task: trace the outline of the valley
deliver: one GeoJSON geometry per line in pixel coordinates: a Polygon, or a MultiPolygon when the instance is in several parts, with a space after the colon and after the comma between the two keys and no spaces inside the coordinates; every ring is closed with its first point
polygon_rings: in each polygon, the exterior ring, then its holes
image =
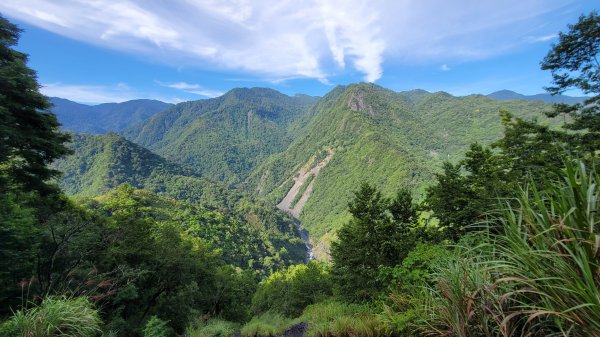
{"type": "MultiPolygon", "coordinates": [[[[103,160],[102,151],[80,152],[80,147],[93,137],[76,135],[72,143],[78,155],[58,162],[56,167],[65,173],[62,184],[69,194],[91,196],[106,192],[122,183],[128,183],[139,188],[149,188],[175,196],[187,193],[168,191],[173,189],[171,181],[195,177],[224,184],[222,190],[232,187],[263,200],[290,215],[305,231],[307,247],[313,247],[310,254],[320,259],[327,259],[331,241],[336,237],[336,231],[349,218],[345,208],[359,182],[370,182],[382,187],[386,194],[404,186],[415,190],[415,198],[420,198],[430,179],[439,171],[444,160],[456,161],[473,141],[488,145],[501,136],[499,111],[504,110],[527,119],[542,116],[551,106],[539,101],[500,101],[477,95],[455,97],[443,92],[431,93],[421,90],[395,92],[376,85],[363,83],[337,87],[322,98],[303,96],[287,96],[268,88],[235,89],[219,98],[181,103],[154,114],[143,121],[133,122],[119,132],[136,144],[137,151],[146,151],[144,155],[127,155],[121,158],[116,155],[125,141],[109,135],[122,145],[111,145],[103,160]],[[99,170],[95,164],[101,160],[112,164],[99,170]],[[154,158],[147,162],[140,162],[136,157],[154,158]],[[67,167],[74,165],[80,169],[73,171],[67,167]]],[[[206,200],[199,196],[191,200],[206,200]]]]}
{"type": "Polygon", "coordinates": [[[600,76],[600,15],[594,9],[556,34],[557,25],[576,20],[577,2],[559,5],[526,1],[517,4],[426,4],[381,2],[198,2],[86,1],[44,2],[6,0],[0,18],[0,337],[317,337],[600,336],[600,76]]]}

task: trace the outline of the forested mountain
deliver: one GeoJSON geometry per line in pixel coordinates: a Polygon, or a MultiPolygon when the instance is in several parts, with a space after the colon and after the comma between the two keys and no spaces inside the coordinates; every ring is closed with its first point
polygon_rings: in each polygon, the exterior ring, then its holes
{"type": "Polygon", "coordinates": [[[73,145],[75,155],[56,164],[65,174],[61,185],[68,193],[91,196],[106,192],[124,182],[136,187],[149,189],[188,199],[194,189],[212,191],[208,194],[201,192],[192,199],[219,206],[225,204],[227,185],[237,185],[248,193],[267,198],[270,203],[300,219],[315,242],[318,251],[326,250],[337,229],[348,217],[346,206],[356,185],[365,181],[384,187],[384,192],[391,193],[401,186],[413,189],[417,198],[445,160],[456,162],[472,142],[488,144],[500,137],[502,130],[499,111],[504,109],[519,116],[540,117],[552,107],[539,101],[501,101],[478,95],[455,97],[444,92],[431,93],[423,90],[395,92],[370,83],[336,87],[322,99],[299,95],[292,97],[265,88],[235,89],[218,98],[181,103],[123,131],[129,139],[154,151],[153,153],[114,134],[102,137],[76,136],[73,145]],[[186,188],[191,178],[196,188],[186,188]],[[200,177],[224,183],[217,185],[200,177]]]}
{"type": "Polygon", "coordinates": [[[81,133],[101,134],[113,131],[120,131],[137,123],[145,120],[160,111],[167,109],[171,104],[155,100],[143,99],[133,100],[120,103],[106,103],[92,106],[78,103],[66,99],[55,97],[51,97],[50,101],[54,106],[50,109],[57,117],[63,129],[70,131],[81,133]]]}
{"type": "Polygon", "coordinates": [[[315,242],[321,238],[327,244],[335,231],[349,217],[346,208],[354,189],[362,182],[369,182],[382,187],[385,193],[392,193],[400,187],[412,188],[418,198],[422,189],[440,168],[443,160],[457,161],[472,141],[488,144],[500,137],[502,132],[499,110],[505,109],[517,115],[530,118],[542,116],[549,106],[541,102],[499,101],[478,95],[455,97],[443,92],[431,93],[419,90],[398,93],[372,84],[357,84],[337,87],[321,99],[307,114],[313,116],[304,134],[298,137],[285,152],[273,156],[253,172],[244,185],[248,190],[278,203],[286,196],[291,210],[299,215],[303,225],[310,233],[315,242]],[[308,172],[318,166],[323,166],[316,175],[308,172]]]}
{"type": "Polygon", "coordinates": [[[418,90],[396,92],[368,83],[338,86],[320,100],[306,96],[289,97],[268,89],[235,89],[220,98],[179,104],[126,131],[130,138],[154,148],[154,152],[113,132],[100,135],[66,134],[53,113],[24,54],[16,50],[20,29],[0,15],[0,268],[0,336],[131,337],[210,337],[327,336],[331,337],[460,336],[600,336],[600,166],[600,63],[600,15],[595,10],[561,32],[540,66],[552,73],[551,94],[577,89],[591,96],[582,103],[550,105],[541,101],[499,100],[480,95],[461,97],[418,90]],[[322,257],[329,252],[328,261],[308,261],[297,219],[309,230],[322,257]],[[222,180],[215,183],[200,174],[222,180]]]}
{"type": "Polygon", "coordinates": [[[588,97],[574,97],[560,94],[556,95],[545,94],[525,95],[509,90],[501,90],[492,93],[486,96],[498,100],[519,100],[538,101],[542,101],[546,103],[558,103],[573,104],[582,103],[588,97]]]}
{"type": "Polygon", "coordinates": [[[218,98],[181,103],[169,109],[157,114],[147,121],[134,126],[123,132],[125,136],[136,143],[146,147],[169,160],[186,165],[202,176],[227,183],[237,183],[245,179],[249,172],[262,162],[270,155],[284,150],[301,131],[306,123],[305,112],[317,99],[303,94],[291,97],[270,89],[258,88],[232,90],[218,98]]]}
{"type": "Polygon", "coordinates": [[[196,176],[190,171],[170,162],[142,147],[128,141],[115,133],[102,135],[74,135],[70,147],[74,154],[55,162],[53,167],[64,173],[59,185],[67,194],[83,197],[93,197],[110,192],[122,184],[127,184],[135,188],[147,190],[154,212],[169,212],[169,216],[152,215],[161,219],[183,222],[188,220],[175,220],[175,215],[186,216],[196,214],[203,219],[195,230],[203,233],[207,240],[217,240],[215,248],[223,248],[229,262],[234,261],[243,267],[252,267],[266,272],[294,262],[303,261],[306,256],[306,248],[294,227],[293,222],[272,206],[229,188],[224,184],[212,182],[204,178],[196,176]],[[243,255],[239,249],[247,249],[243,255]],[[229,253],[233,249],[239,253],[229,253]],[[150,192],[158,193],[162,196],[155,195],[150,192]]]}

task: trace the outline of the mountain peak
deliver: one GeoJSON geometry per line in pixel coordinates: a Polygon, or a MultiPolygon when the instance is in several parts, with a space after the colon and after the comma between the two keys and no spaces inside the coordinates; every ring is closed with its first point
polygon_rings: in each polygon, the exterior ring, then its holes
{"type": "Polygon", "coordinates": [[[372,105],[366,102],[365,98],[366,94],[364,90],[360,89],[350,91],[349,97],[347,103],[348,108],[354,111],[366,112],[371,116],[375,116],[375,112],[372,105]]]}

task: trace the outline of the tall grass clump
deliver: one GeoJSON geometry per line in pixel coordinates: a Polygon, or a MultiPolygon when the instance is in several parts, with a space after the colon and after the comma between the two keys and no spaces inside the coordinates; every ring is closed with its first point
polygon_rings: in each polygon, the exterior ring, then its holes
{"type": "Polygon", "coordinates": [[[191,337],[231,337],[239,330],[239,326],[236,323],[219,319],[212,319],[207,321],[186,329],[186,336],[191,337]]]}
{"type": "Polygon", "coordinates": [[[566,163],[562,176],[563,180],[552,184],[543,191],[533,188],[524,191],[518,199],[518,208],[508,208],[499,222],[504,229],[504,234],[497,237],[495,243],[497,250],[490,266],[502,271],[503,277],[498,281],[511,284],[514,289],[503,296],[516,302],[515,309],[512,315],[504,320],[504,325],[515,319],[524,320],[522,333],[573,336],[600,336],[600,246],[599,211],[600,193],[598,185],[598,172],[594,170],[588,171],[583,163],[566,163]]]}
{"type": "Polygon", "coordinates": [[[0,327],[0,331],[7,337],[15,337],[19,336],[28,337],[48,337],[55,336],[78,337],[89,337],[102,335],[100,327],[102,322],[97,311],[86,297],[69,298],[65,297],[48,297],[43,300],[41,304],[30,309],[17,311],[11,318],[0,327]]]}
{"type": "Polygon", "coordinates": [[[309,325],[305,337],[328,337],[332,336],[341,337],[381,337],[390,335],[390,330],[379,318],[368,305],[352,304],[334,301],[327,301],[308,306],[301,317],[295,320],[305,322],[309,325]]]}
{"type": "Polygon", "coordinates": [[[272,336],[277,336],[282,334],[285,332],[286,328],[292,325],[292,320],[287,318],[280,314],[269,311],[258,316],[253,317],[252,320],[244,325],[241,330],[241,335],[245,337],[272,336]]]}
{"type": "Polygon", "coordinates": [[[509,315],[507,302],[503,301],[498,287],[495,283],[493,275],[486,267],[486,263],[477,257],[465,252],[467,254],[448,261],[446,265],[441,265],[436,272],[437,281],[433,286],[425,287],[420,291],[415,293],[413,301],[414,305],[421,308],[417,310],[420,314],[414,324],[420,334],[432,336],[459,336],[463,337],[478,336],[514,336],[509,326],[502,328],[502,321],[509,315]]]}
{"type": "Polygon", "coordinates": [[[454,247],[457,257],[437,269],[434,284],[415,294],[412,302],[422,306],[424,313],[415,323],[417,330],[422,334],[436,336],[585,336],[600,337],[600,233],[598,216],[600,197],[598,173],[593,168],[590,172],[583,163],[566,162],[560,180],[546,183],[544,188],[537,188],[535,184],[523,189],[515,199],[507,202],[506,206],[490,224],[490,230],[479,234],[484,239],[469,248],[454,247]]]}

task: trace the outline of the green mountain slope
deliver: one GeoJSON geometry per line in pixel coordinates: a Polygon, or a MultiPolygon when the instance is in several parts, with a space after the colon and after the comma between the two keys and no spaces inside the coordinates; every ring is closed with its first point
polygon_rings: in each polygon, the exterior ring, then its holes
{"type": "Polygon", "coordinates": [[[498,112],[502,108],[521,116],[539,116],[548,106],[540,102],[497,101],[480,95],[454,97],[444,92],[430,93],[420,90],[397,93],[372,84],[358,84],[345,87],[339,86],[320,100],[308,114],[313,117],[303,136],[297,138],[285,152],[272,156],[252,173],[243,185],[247,190],[267,198],[292,214],[297,214],[318,248],[325,248],[337,229],[348,217],[346,210],[348,201],[361,182],[369,182],[381,187],[389,196],[400,187],[422,190],[441,166],[443,159],[458,160],[469,144],[475,141],[487,144],[500,137],[502,129],[498,112]]]}
{"type": "Polygon", "coordinates": [[[57,117],[63,129],[76,132],[83,133],[100,134],[112,131],[120,131],[124,129],[149,118],[156,113],[168,108],[173,105],[155,100],[141,99],[128,101],[120,103],[108,103],[91,106],[70,101],[62,98],[53,97],[49,99],[53,105],[51,110],[57,117]]]}
{"type": "Polygon", "coordinates": [[[59,184],[67,194],[85,197],[93,197],[111,192],[124,183],[139,189],[144,189],[151,193],[149,198],[158,200],[156,205],[167,205],[157,211],[174,212],[169,208],[180,209],[182,213],[177,218],[197,214],[192,223],[182,220],[188,227],[196,224],[194,229],[201,236],[214,241],[216,246],[229,251],[223,252],[227,259],[245,267],[252,267],[266,272],[294,263],[302,261],[306,256],[306,249],[290,218],[272,206],[229,188],[223,184],[212,182],[204,178],[195,176],[186,169],[171,163],[146,149],[112,133],[104,135],[74,135],[71,147],[75,154],[54,163],[54,167],[65,174],[59,184]],[[239,249],[244,246],[245,254],[230,252],[232,243],[239,249]],[[241,260],[235,260],[239,255],[241,260]]]}
{"type": "Polygon", "coordinates": [[[250,171],[272,154],[283,151],[301,131],[306,122],[304,114],[317,98],[301,95],[290,97],[270,89],[259,88],[245,89],[233,89],[219,98],[182,103],[155,115],[146,122],[137,125],[125,131],[124,135],[129,139],[152,150],[169,160],[186,165],[199,174],[213,180],[235,183],[242,181],[250,171]]]}

